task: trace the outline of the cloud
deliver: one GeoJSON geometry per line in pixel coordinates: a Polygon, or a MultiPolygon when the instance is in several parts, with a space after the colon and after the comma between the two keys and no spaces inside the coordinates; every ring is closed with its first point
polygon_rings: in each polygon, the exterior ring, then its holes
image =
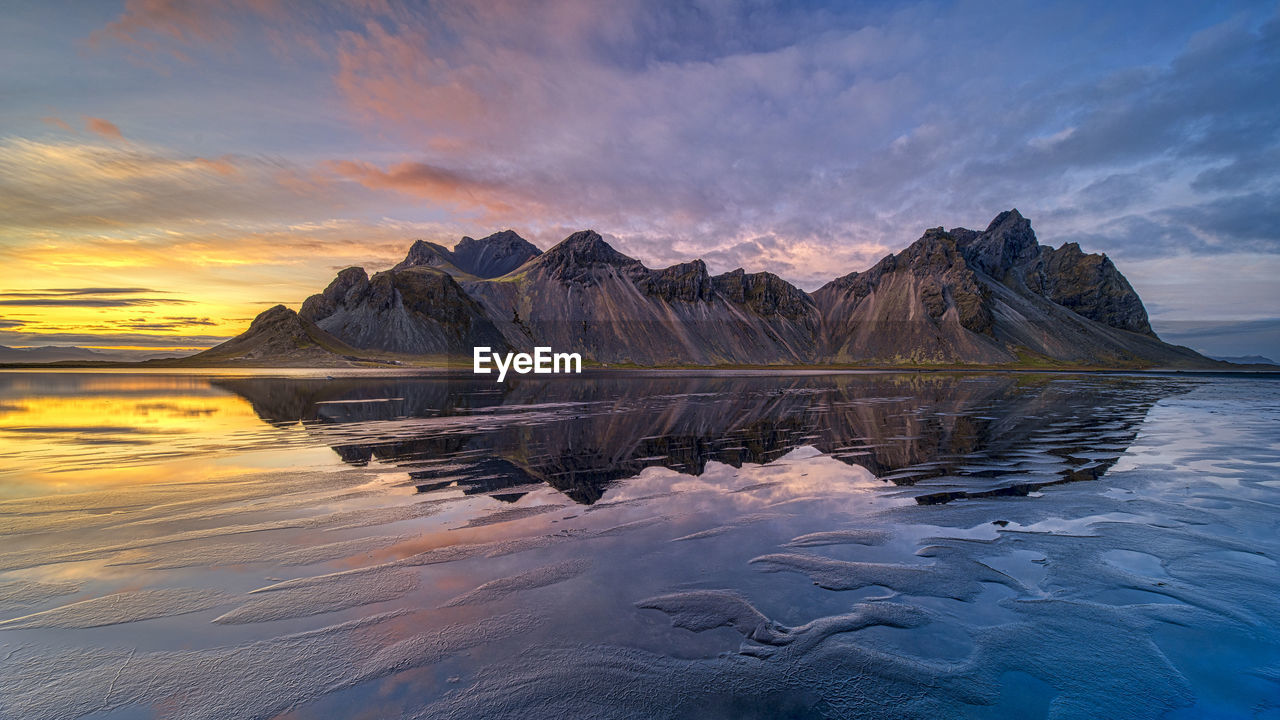
{"type": "MultiPolygon", "coordinates": [[[[140,331],[152,331],[177,332],[186,329],[192,325],[189,323],[174,323],[158,322],[156,323],[131,323],[119,325],[120,327],[140,331]]],[[[215,325],[211,322],[202,324],[209,325],[215,325]]]]}
{"type": "Polygon", "coordinates": [[[285,3],[272,0],[235,0],[214,4],[198,0],[126,0],[121,16],[89,35],[89,45],[99,47],[109,42],[119,43],[150,51],[165,51],[184,61],[190,58],[178,48],[196,43],[214,43],[227,42],[238,32],[236,15],[258,14],[280,18],[285,3]]]}
{"type": "Polygon", "coordinates": [[[1239,253],[1280,254],[1280,236],[1276,235],[1275,228],[1280,226],[1280,194],[1255,194],[1222,197],[1199,203],[1163,207],[1144,214],[1125,215],[1102,223],[1096,230],[1063,235],[1058,239],[1080,243],[1085,247],[1104,248],[1122,258],[1135,259],[1172,256],[1206,256],[1239,253]]]}
{"type": "Polygon", "coordinates": [[[6,292],[0,293],[0,297],[41,296],[51,297],[64,296],[95,295],[122,295],[146,293],[163,293],[167,291],[146,288],[124,287],[89,287],[87,288],[59,288],[35,289],[18,292],[6,292]]]}
{"type": "Polygon", "coordinates": [[[114,124],[102,118],[90,117],[86,116],[84,119],[86,129],[105,138],[113,140],[123,140],[123,136],[119,128],[114,124]]]}
{"type": "Polygon", "coordinates": [[[1190,228],[1209,240],[1206,244],[1217,251],[1234,251],[1280,253],[1280,200],[1280,192],[1225,196],[1201,203],[1165,208],[1156,214],[1173,224],[1190,228]]]}
{"type": "MultiPolygon", "coordinates": [[[[445,198],[449,179],[501,176],[501,184],[462,184],[465,196],[517,221],[532,214],[538,221],[609,229],[646,260],[671,257],[672,244],[757,269],[779,260],[749,244],[752,237],[773,236],[796,251],[781,267],[791,280],[831,273],[830,253],[801,258],[806,247],[825,246],[844,258],[868,258],[870,248],[899,248],[929,225],[982,225],[998,211],[1018,204],[1043,221],[1038,227],[1048,242],[1089,237],[1091,249],[1138,257],[1184,252],[1228,252],[1212,232],[1180,222],[1181,209],[1201,206],[1198,216],[1259,191],[1256,182],[1275,182],[1276,172],[1257,162],[1235,174],[1232,197],[1196,197],[1213,175],[1191,187],[1197,167],[1210,174],[1276,146],[1280,131],[1272,90],[1280,80],[1274,53],[1277,25],[1234,18],[1197,34],[1156,62],[1134,62],[1133,54],[1095,50],[1092,72],[1070,75],[1055,58],[1074,57],[1079,45],[1106,46],[1095,28],[1058,27],[1080,19],[1048,11],[1000,17],[1006,42],[999,48],[937,42],[935,38],[977,35],[989,29],[994,7],[926,8],[822,17],[817,28],[803,14],[767,9],[773,24],[746,20],[734,9],[685,14],[668,5],[553,3],[544,14],[519,13],[504,5],[420,17],[404,13],[339,32],[335,85],[358,116],[418,147],[420,158],[397,167],[430,169],[423,196],[445,198]],[[1155,232],[1139,235],[1119,230],[1144,223],[1155,232]],[[662,40],[687,36],[687,46],[662,40]]],[[[405,191],[388,170],[366,186],[405,191]]],[[[1253,240],[1241,249],[1277,251],[1253,240]]]]}
{"type": "Polygon", "coordinates": [[[1185,345],[1207,354],[1221,356],[1238,356],[1258,354],[1273,358],[1280,356],[1280,317],[1245,321],[1190,321],[1157,323],[1155,328],[1165,341],[1185,345]]]}
{"type": "Polygon", "coordinates": [[[194,157],[193,162],[223,176],[230,176],[236,174],[238,170],[234,162],[234,159],[229,156],[224,156],[212,159],[201,157],[194,157]]]}
{"type": "MultiPolygon", "coordinates": [[[[327,265],[357,244],[353,235],[331,251],[311,235],[282,228],[345,215],[376,227],[377,260],[390,251],[388,218],[431,221],[440,233],[512,226],[527,228],[544,246],[575,229],[594,226],[651,266],[705,256],[715,269],[774,270],[808,288],[871,263],[933,226],[983,226],[996,212],[1016,205],[1032,218],[1044,242],[1076,241],[1125,261],[1280,252],[1266,231],[1277,194],[1280,121],[1274,88],[1280,85],[1280,25],[1270,7],[1199,11],[1108,2],[1089,7],[911,3],[814,5],[551,0],[532,9],[520,2],[306,4],[242,0],[220,5],[172,0],[129,0],[121,16],[92,36],[95,46],[123,45],[165,55],[238,47],[248,64],[281,72],[275,83],[296,79],[260,55],[291,44],[317,58],[305,71],[328,74],[334,96],[317,97],[308,115],[338,118],[347,137],[295,135],[326,149],[272,172],[266,160],[143,149],[146,159],[96,154],[86,173],[70,162],[35,195],[0,181],[0,216],[29,229],[161,226],[181,234],[173,246],[225,264],[256,252],[278,257],[314,246],[327,265]],[[145,165],[147,173],[105,181],[103,169],[118,160],[145,165]]],[[[127,245],[130,253],[165,247],[157,231],[127,245]]],[[[279,132],[293,133],[302,117],[281,112],[279,132]]]]}
{"type": "Polygon", "coordinates": [[[121,296],[154,293],[163,295],[166,291],[132,287],[106,287],[102,288],[58,288],[0,292],[0,306],[31,307],[103,308],[176,304],[189,304],[189,300],[174,298],[152,298],[148,297],[136,298],[121,296]]]}
{"type": "Polygon", "coordinates": [[[66,122],[55,116],[46,116],[41,118],[41,122],[60,129],[66,132],[73,133],[75,132],[74,128],[66,122]]]}
{"type": "Polygon", "coordinates": [[[336,173],[372,189],[387,189],[429,199],[437,203],[466,208],[481,208],[500,213],[513,213],[513,206],[502,197],[511,193],[500,181],[480,179],[465,173],[432,166],[424,163],[408,162],[393,164],[384,170],[368,163],[352,161],[334,161],[329,165],[336,173]]]}
{"type": "Polygon", "coordinates": [[[330,178],[274,158],[223,156],[213,160],[139,143],[126,146],[88,142],[49,142],[18,138],[0,139],[0,233],[6,228],[46,231],[68,229],[109,232],[160,225],[167,231],[181,230],[185,225],[206,228],[217,222],[241,224],[247,221],[283,221],[321,217],[346,205],[330,178]]]}
{"type": "Polygon", "coordinates": [[[171,333],[176,333],[186,331],[192,328],[217,326],[219,324],[206,317],[200,317],[167,316],[155,319],[147,318],[132,318],[127,321],[113,323],[117,328],[140,331],[157,331],[171,333]]]}
{"type": "Polygon", "coordinates": [[[8,298],[0,299],[0,306],[33,307],[83,307],[87,308],[98,307],[119,307],[148,306],[172,304],[187,304],[193,301],[168,298],[59,298],[41,297],[39,298],[8,298]]]}
{"type": "Polygon", "coordinates": [[[1185,321],[1168,324],[1167,334],[1186,340],[1201,339],[1211,337],[1250,335],[1261,333],[1272,333],[1280,335],[1280,318],[1266,318],[1257,320],[1243,321],[1185,321]]]}

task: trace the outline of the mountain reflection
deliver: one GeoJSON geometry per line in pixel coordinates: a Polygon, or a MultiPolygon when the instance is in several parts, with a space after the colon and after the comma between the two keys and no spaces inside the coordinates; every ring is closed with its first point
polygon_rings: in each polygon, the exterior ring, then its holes
{"type": "Polygon", "coordinates": [[[246,398],[262,421],[278,425],[299,423],[334,440],[324,440],[347,464],[388,463],[405,469],[424,493],[452,486],[504,500],[519,499],[522,486],[546,483],[580,504],[595,503],[610,484],[656,466],[696,477],[712,461],[734,466],[769,463],[805,445],[899,486],[910,487],[919,504],[942,503],[965,497],[1026,494],[1046,485],[1101,478],[1134,439],[1150,407],[1161,398],[1186,389],[1178,384],[1113,376],[983,375],[964,374],[728,375],[684,376],[656,373],[601,373],[543,380],[517,379],[500,386],[468,376],[315,378],[223,378],[210,382],[246,398]]]}

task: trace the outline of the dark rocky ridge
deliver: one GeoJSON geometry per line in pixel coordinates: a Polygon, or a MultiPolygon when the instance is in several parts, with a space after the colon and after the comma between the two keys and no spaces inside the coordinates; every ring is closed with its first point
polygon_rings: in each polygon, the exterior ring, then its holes
{"type": "Polygon", "coordinates": [[[614,249],[594,230],[576,232],[543,254],[510,230],[478,240],[464,238],[453,251],[425,241],[415,242],[404,262],[371,278],[360,267],[343,270],[324,292],[305,301],[301,316],[341,342],[368,351],[406,356],[469,356],[474,345],[514,350],[545,346],[603,363],[647,365],[803,364],[1096,366],[1101,367],[1222,367],[1189,349],[1162,343],[1152,331],[1140,298],[1106,255],[1086,254],[1074,243],[1056,249],[1040,245],[1029,221],[1015,209],[999,214],[984,231],[934,228],[901,252],[887,256],[866,272],[850,273],[809,294],[768,272],[749,274],[740,269],[712,277],[701,259],[654,270],[614,249]],[[483,276],[510,267],[501,276],[483,276]]]}
{"type": "Polygon", "coordinates": [[[1015,209],[999,214],[985,231],[933,228],[901,253],[888,256],[866,273],[853,273],[833,281],[812,294],[824,317],[820,354],[836,362],[963,364],[1054,363],[1091,366],[1208,366],[1214,363],[1188,349],[1161,343],[1152,331],[1140,298],[1105,255],[1084,254],[1075,243],[1055,249],[1039,245],[1029,221],[1015,209]]]}
{"type": "Polygon", "coordinates": [[[508,273],[541,254],[540,250],[512,230],[505,230],[478,240],[470,237],[463,237],[452,251],[431,241],[416,240],[404,260],[392,269],[399,270],[423,266],[438,268],[456,277],[468,279],[487,279],[499,277],[508,273]]]}
{"type": "Polygon", "coordinates": [[[276,305],[256,317],[247,331],[232,339],[187,359],[196,363],[227,364],[252,364],[264,362],[277,365],[320,366],[347,366],[357,364],[365,353],[330,335],[292,310],[282,305],[276,305]]]}
{"type": "Polygon", "coordinates": [[[997,216],[983,234],[959,227],[950,231],[967,262],[973,267],[1008,285],[1029,290],[1092,320],[1117,328],[1155,337],[1140,298],[1106,255],[1084,254],[1077,243],[1068,243],[1056,249],[1039,245],[1029,221],[1014,208],[997,216]]]}
{"type": "Polygon", "coordinates": [[[335,337],[356,347],[392,354],[437,356],[467,354],[477,345],[504,346],[501,336],[479,307],[448,273],[434,267],[420,266],[381,272],[369,278],[362,268],[347,268],[321,293],[304,302],[301,315],[335,337]]]}
{"type": "Polygon", "coordinates": [[[507,276],[491,281],[463,282],[464,289],[484,306],[512,347],[525,348],[542,345],[566,351],[576,351],[599,362],[647,365],[676,364],[795,364],[812,362],[817,318],[816,308],[805,293],[766,273],[748,276],[739,271],[712,278],[701,260],[654,271],[611,247],[598,233],[589,230],[576,233],[507,276]]]}

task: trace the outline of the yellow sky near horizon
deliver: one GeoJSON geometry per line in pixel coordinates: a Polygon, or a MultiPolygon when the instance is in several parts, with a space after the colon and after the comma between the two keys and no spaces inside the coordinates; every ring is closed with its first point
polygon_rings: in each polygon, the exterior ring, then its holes
{"type": "Polygon", "coordinates": [[[447,238],[448,232],[430,225],[344,218],[323,220],[341,202],[331,178],[307,181],[298,169],[252,158],[225,158],[214,163],[139,142],[50,137],[36,138],[0,138],[0,290],[0,344],[15,346],[64,345],[129,350],[173,351],[207,347],[243,331],[259,312],[280,302],[296,309],[306,297],[324,288],[338,269],[356,264],[377,271],[398,261],[415,237],[447,238]]]}
{"type": "MultiPolygon", "coordinates": [[[[0,298],[0,327],[7,331],[24,333],[28,341],[14,346],[62,345],[129,350],[173,351],[212,346],[218,337],[230,337],[243,331],[257,314],[280,302],[296,309],[306,297],[324,288],[337,266],[368,263],[355,258],[329,266],[304,264],[289,258],[279,258],[257,265],[224,253],[188,253],[180,241],[160,252],[141,243],[98,237],[69,236],[32,245],[0,248],[6,275],[0,298]]],[[[257,243],[270,244],[270,240],[258,238],[257,243]]],[[[236,245],[247,245],[248,237],[236,245]]]]}

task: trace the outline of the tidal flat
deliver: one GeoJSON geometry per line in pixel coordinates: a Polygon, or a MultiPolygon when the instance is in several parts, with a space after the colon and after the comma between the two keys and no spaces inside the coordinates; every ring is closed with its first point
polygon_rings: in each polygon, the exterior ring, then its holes
{"type": "Polygon", "coordinates": [[[589,372],[569,377],[510,377],[501,385],[467,374],[0,371],[0,718],[934,718],[1280,718],[1280,377],[1263,375],[661,372],[589,372]]]}

